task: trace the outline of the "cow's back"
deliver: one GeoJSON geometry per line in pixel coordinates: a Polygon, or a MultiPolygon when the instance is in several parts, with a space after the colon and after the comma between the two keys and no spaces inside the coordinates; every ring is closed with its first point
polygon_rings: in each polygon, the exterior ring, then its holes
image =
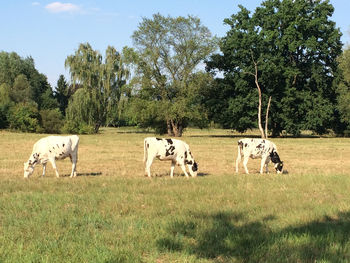
{"type": "Polygon", "coordinates": [[[244,138],[245,139],[240,139],[237,144],[241,147],[243,155],[248,155],[252,158],[259,158],[263,155],[273,150],[277,151],[277,149],[276,145],[272,142],[266,139],[262,139],[244,138]]]}
{"type": "Polygon", "coordinates": [[[38,153],[42,155],[40,156],[47,156],[48,158],[53,157],[58,159],[62,159],[70,155],[79,142],[79,137],[75,135],[77,137],[71,136],[49,136],[41,139],[36,143],[35,144],[33,148],[33,153],[38,153]]]}

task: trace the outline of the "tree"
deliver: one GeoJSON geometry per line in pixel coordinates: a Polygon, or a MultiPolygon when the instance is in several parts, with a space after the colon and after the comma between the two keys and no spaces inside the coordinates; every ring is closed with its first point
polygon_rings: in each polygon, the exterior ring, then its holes
{"type": "Polygon", "coordinates": [[[72,105],[70,111],[76,112],[82,109],[82,112],[76,115],[67,114],[68,120],[81,122],[94,127],[94,131],[97,133],[101,125],[105,124],[108,111],[118,102],[121,86],[125,84],[125,80],[128,76],[123,67],[120,54],[116,50],[115,48],[109,46],[106,51],[104,64],[102,57],[98,51],[93,50],[89,43],[84,44],[80,44],[78,49],[74,55],[68,56],[65,62],[65,66],[69,69],[73,85],[74,86],[78,84],[85,90],[76,95],[70,103],[85,103],[89,100],[88,108],[83,108],[82,105],[72,105]]]}
{"type": "Polygon", "coordinates": [[[28,81],[26,76],[22,74],[21,74],[16,77],[14,82],[13,87],[10,92],[10,99],[16,103],[23,102],[29,102],[30,100],[30,85],[28,81]]]}
{"type": "Polygon", "coordinates": [[[341,52],[340,31],[335,27],[335,23],[329,19],[335,9],[327,1],[287,0],[266,0],[252,14],[245,8],[240,5],[240,11],[224,21],[230,28],[225,37],[221,38],[220,44],[221,54],[213,55],[207,65],[208,70],[215,72],[222,71],[224,79],[218,79],[216,87],[225,86],[217,92],[226,94],[224,103],[229,106],[223,110],[225,118],[221,118],[221,122],[225,128],[233,128],[241,131],[257,127],[256,117],[257,99],[256,90],[251,90],[255,85],[255,80],[246,72],[255,72],[255,62],[258,67],[257,75],[262,94],[262,102],[266,104],[271,95],[270,127],[273,136],[279,135],[283,131],[297,135],[305,128],[323,134],[329,128],[333,128],[338,120],[336,116],[336,81],[338,77],[338,68],[337,57],[341,52]]]}
{"type": "Polygon", "coordinates": [[[20,100],[33,101],[37,103],[39,110],[41,107],[42,101],[42,97],[41,95],[45,93],[47,89],[51,89],[50,84],[49,84],[45,75],[41,74],[36,70],[34,61],[32,57],[22,58],[14,52],[10,53],[4,52],[0,52],[0,82],[1,84],[5,83],[11,87],[11,90],[14,86],[17,78],[17,84],[23,85],[20,89],[25,85],[26,89],[28,88],[29,92],[26,91],[27,98],[24,98],[22,93],[20,100]]]}
{"type": "Polygon", "coordinates": [[[134,91],[137,97],[133,102],[139,104],[135,107],[145,114],[139,114],[136,122],[144,126],[154,127],[159,125],[163,127],[162,131],[167,130],[169,136],[181,136],[184,128],[192,121],[198,118],[199,104],[193,104],[193,99],[197,94],[190,93],[190,83],[195,83],[193,80],[199,70],[200,63],[210,55],[216,48],[216,39],[212,37],[210,31],[206,27],[202,25],[199,19],[193,16],[172,18],[173,17],[165,17],[159,14],[155,14],[152,19],[143,18],[137,30],[133,33],[132,38],[137,51],[130,53],[136,66],[136,73],[134,91]],[[148,115],[151,119],[143,118],[148,115]],[[157,108],[162,110],[154,111],[157,108]]]}
{"type": "Polygon", "coordinates": [[[338,108],[341,115],[341,120],[346,127],[347,128],[345,129],[350,130],[350,46],[348,46],[343,52],[341,56],[339,58],[339,65],[342,71],[342,80],[339,85],[338,90],[338,108]]]}
{"type": "Polygon", "coordinates": [[[71,89],[69,89],[69,85],[68,85],[64,76],[65,75],[60,75],[58,80],[56,88],[54,92],[54,96],[56,99],[59,105],[59,108],[62,114],[65,116],[65,111],[68,105],[69,98],[71,97],[72,93],[71,89]]]}

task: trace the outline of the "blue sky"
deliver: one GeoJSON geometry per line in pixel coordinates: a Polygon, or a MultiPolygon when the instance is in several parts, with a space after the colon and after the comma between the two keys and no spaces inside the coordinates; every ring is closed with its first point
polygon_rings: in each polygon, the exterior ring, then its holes
{"type": "MultiPolygon", "coordinates": [[[[120,50],[125,46],[132,46],[131,35],[137,28],[143,17],[149,17],[158,12],[163,15],[178,16],[194,15],[200,18],[203,24],[209,28],[213,35],[224,36],[228,29],[223,23],[223,19],[229,17],[238,11],[238,5],[241,4],[253,12],[263,0],[138,0],[123,1],[119,0],[69,0],[65,1],[23,0],[2,1],[0,5],[0,51],[15,52],[23,57],[32,56],[39,72],[45,74],[54,89],[60,74],[64,74],[69,79],[69,74],[64,67],[65,58],[74,53],[80,43],[89,42],[93,48],[104,54],[107,46],[111,45],[120,50]]],[[[350,21],[349,16],[350,0],[329,0],[335,8],[332,18],[343,33],[342,42],[350,44],[350,21]]]]}

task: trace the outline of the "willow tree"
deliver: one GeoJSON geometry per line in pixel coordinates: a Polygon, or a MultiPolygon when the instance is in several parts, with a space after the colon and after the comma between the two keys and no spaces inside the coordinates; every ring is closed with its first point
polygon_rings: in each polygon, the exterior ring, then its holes
{"type": "MultiPolygon", "coordinates": [[[[144,18],[132,36],[133,42],[136,50],[135,61],[137,67],[136,71],[138,81],[137,90],[139,106],[138,110],[144,111],[146,116],[149,110],[155,113],[148,115],[162,125],[167,131],[169,135],[181,136],[183,128],[187,126],[189,122],[200,121],[202,117],[199,113],[203,111],[195,101],[196,94],[191,86],[199,70],[199,66],[216,48],[216,39],[211,34],[207,27],[203,26],[198,18],[192,16],[184,17],[165,17],[159,14],[154,14],[152,19],[144,18]],[[162,109],[154,112],[155,108],[162,109]]],[[[155,122],[151,120],[147,120],[151,127],[155,122]]]]}
{"type": "Polygon", "coordinates": [[[116,106],[120,97],[121,86],[125,84],[125,79],[127,78],[127,74],[122,64],[120,52],[119,54],[115,48],[110,46],[107,48],[104,61],[101,54],[97,51],[92,49],[89,43],[80,44],[74,55],[68,56],[65,62],[65,66],[69,69],[73,86],[78,85],[84,90],[74,93],[67,109],[67,120],[72,121],[79,122],[93,127],[96,134],[101,126],[105,124],[108,113],[116,106]]]}

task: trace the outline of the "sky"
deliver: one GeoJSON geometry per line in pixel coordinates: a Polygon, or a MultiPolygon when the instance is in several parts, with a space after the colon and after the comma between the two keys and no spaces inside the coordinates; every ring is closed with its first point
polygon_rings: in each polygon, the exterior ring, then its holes
{"type": "MultiPolygon", "coordinates": [[[[132,47],[132,35],[144,17],[151,18],[153,14],[159,13],[165,16],[169,15],[173,17],[192,15],[200,18],[202,25],[208,27],[212,34],[221,37],[225,35],[229,28],[223,24],[223,20],[238,12],[238,5],[242,5],[252,12],[261,4],[262,0],[152,0],[69,0],[65,1],[45,0],[12,0],[0,2],[0,51],[15,52],[23,58],[30,56],[34,59],[36,69],[47,76],[52,88],[56,87],[58,78],[62,73],[69,81],[69,73],[64,66],[64,62],[67,56],[74,54],[80,43],[89,42],[93,49],[98,50],[103,56],[108,45],[114,46],[120,52],[124,46],[132,47]]],[[[350,44],[350,0],[329,0],[335,9],[331,20],[335,21],[343,35],[341,39],[344,44],[350,44]]]]}

